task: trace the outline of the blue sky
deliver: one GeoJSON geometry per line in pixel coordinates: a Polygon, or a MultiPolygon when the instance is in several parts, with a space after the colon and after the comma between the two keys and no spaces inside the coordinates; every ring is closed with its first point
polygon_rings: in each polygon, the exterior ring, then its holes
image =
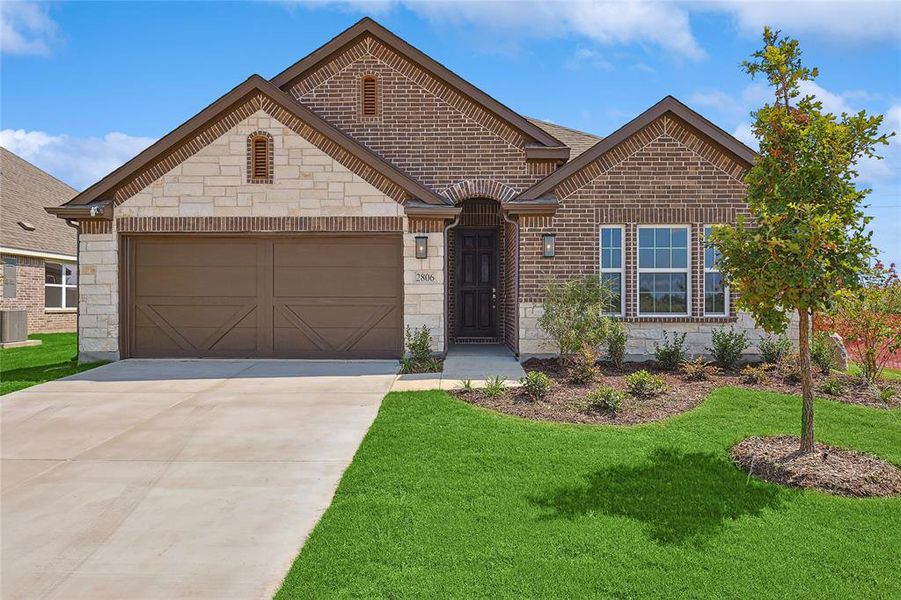
{"type": "MultiPolygon", "coordinates": [[[[603,135],[612,132],[665,95],[672,94],[749,144],[749,112],[767,98],[767,89],[742,73],[737,65],[758,47],[762,24],[774,25],[800,40],[806,64],[819,67],[822,76],[809,89],[834,111],[863,109],[887,115],[886,129],[901,132],[901,2],[859,2],[700,0],[692,2],[424,2],[383,0],[298,2],[71,2],[55,3],[3,2],[0,35],[0,143],[81,190],[187,119],[254,72],[270,78],[367,14],[508,106],[524,114],[603,135]]],[[[875,189],[869,200],[877,245],[886,259],[901,261],[901,139],[896,138],[881,161],[861,165],[861,183],[875,189]]]]}

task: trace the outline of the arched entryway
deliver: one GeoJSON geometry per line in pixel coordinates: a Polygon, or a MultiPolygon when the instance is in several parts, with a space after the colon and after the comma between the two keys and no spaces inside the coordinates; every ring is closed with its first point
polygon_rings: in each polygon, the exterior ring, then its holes
{"type": "Polygon", "coordinates": [[[469,198],[459,203],[462,209],[458,222],[448,233],[448,339],[453,344],[505,344],[516,352],[516,317],[515,294],[516,269],[515,262],[516,232],[515,225],[504,219],[499,201],[488,198],[469,198]]]}

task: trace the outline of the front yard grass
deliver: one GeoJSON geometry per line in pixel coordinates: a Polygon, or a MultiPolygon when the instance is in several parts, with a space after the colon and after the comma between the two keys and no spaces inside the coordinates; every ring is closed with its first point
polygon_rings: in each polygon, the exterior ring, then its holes
{"type": "MultiPolygon", "coordinates": [[[[749,435],[799,434],[801,400],[795,396],[722,387],[697,409],[664,421],[632,427],[554,424],[509,417],[464,403],[443,392],[392,393],[386,397],[376,420],[344,476],[333,501],[296,560],[276,598],[361,597],[685,597],[708,598],[736,597],[901,598],[897,559],[901,552],[901,498],[853,499],[782,487],[750,478],[729,461],[727,449],[749,435]]],[[[817,436],[820,441],[864,451],[901,464],[901,416],[898,412],[817,400],[817,436]]]]}
{"type": "Polygon", "coordinates": [[[87,370],[107,363],[99,362],[78,365],[77,360],[77,335],[73,333],[55,333],[30,335],[28,339],[41,339],[43,344],[36,346],[4,349],[0,351],[0,396],[41,383],[87,370]]]}

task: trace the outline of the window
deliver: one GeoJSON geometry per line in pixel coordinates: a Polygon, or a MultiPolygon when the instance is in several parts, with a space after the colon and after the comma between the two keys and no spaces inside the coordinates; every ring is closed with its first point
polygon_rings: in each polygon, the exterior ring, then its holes
{"type": "Polygon", "coordinates": [[[378,109],[377,94],[377,84],[375,76],[363,76],[361,84],[361,112],[363,117],[376,117],[378,109]]]}
{"type": "Polygon", "coordinates": [[[623,249],[623,228],[619,226],[600,227],[600,273],[601,281],[608,285],[613,294],[607,313],[614,315],[624,315],[624,303],[623,282],[624,278],[623,269],[624,264],[623,249]]]}
{"type": "Polygon", "coordinates": [[[10,256],[4,256],[2,260],[3,266],[3,298],[15,298],[17,292],[16,288],[17,278],[17,258],[10,256]]]}
{"type": "Polygon", "coordinates": [[[689,315],[689,231],[687,226],[639,226],[638,231],[638,310],[640,315],[677,316],[689,315]]]}
{"type": "Polygon", "coordinates": [[[272,183],[273,175],[273,158],[272,137],[266,131],[258,131],[248,135],[247,162],[247,171],[248,183],[272,183]]]}
{"type": "Polygon", "coordinates": [[[77,308],[78,301],[77,278],[77,269],[75,264],[69,264],[45,262],[45,307],[55,309],[77,308]]]}
{"type": "Polygon", "coordinates": [[[704,257],[704,309],[705,315],[727,315],[729,311],[728,303],[729,299],[728,288],[725,283],[717,265],[721,255],[715,248],[706,246],[712,232],[712,226],[705,226],[704,231],[705,246],[704,257]]]}

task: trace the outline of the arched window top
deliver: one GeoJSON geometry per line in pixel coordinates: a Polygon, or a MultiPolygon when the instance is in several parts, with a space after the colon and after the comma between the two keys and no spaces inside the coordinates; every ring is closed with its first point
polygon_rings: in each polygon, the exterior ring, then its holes
{"type": "Polygon", "coordinates": [[[257,131],[248,135],[247,142],[247,177],[248,183],[272,183],[273,177],[273,146],[272,137],[268,132],[262,131],[257,131]]]}
{"type": "Polygon", "coordinates": [[[361,115],[364,117],[377,117],[379,110],[378,85],[375,75],[364,75],[361,79],[361,115]]]}

